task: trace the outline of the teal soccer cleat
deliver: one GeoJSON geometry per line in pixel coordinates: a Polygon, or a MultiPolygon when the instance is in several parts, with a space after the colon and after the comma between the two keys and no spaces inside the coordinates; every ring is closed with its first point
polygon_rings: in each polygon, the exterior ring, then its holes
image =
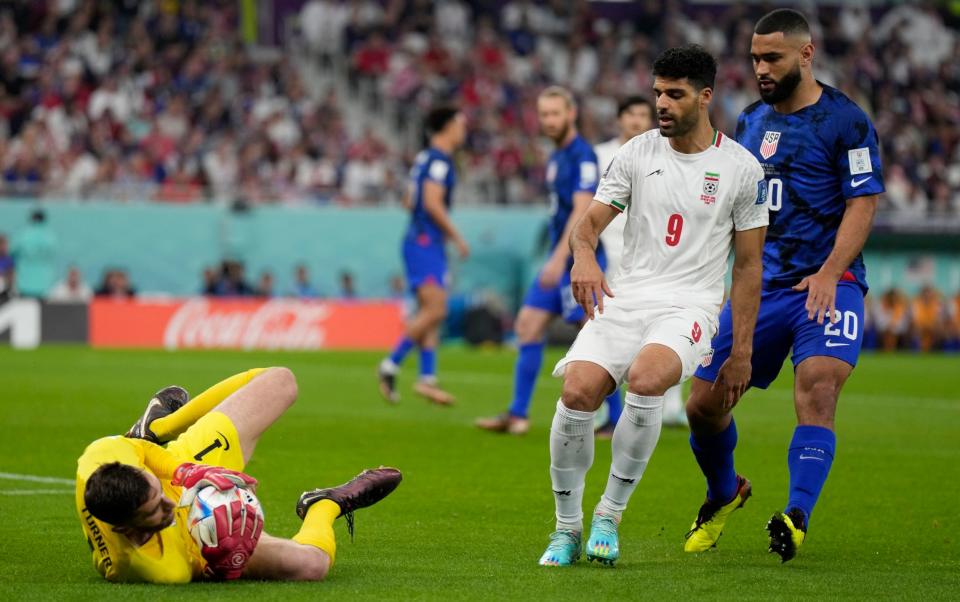
{"type": "Polygon", "coordinates": [[[550,535],[550,543],[538,562],[540,566],[570,566],[580,558],[581,552],[581,541],[580,534],[576,532],[567,530],[558,530],[550,535]]]}
{"type": "Polygon", "coordinates": [[[590,536],[588,540],[586,551],[587,561],[595,561],[612,566],[619,557],[618,525],[614,517],[597,513],[593,515],[590,536]]]}

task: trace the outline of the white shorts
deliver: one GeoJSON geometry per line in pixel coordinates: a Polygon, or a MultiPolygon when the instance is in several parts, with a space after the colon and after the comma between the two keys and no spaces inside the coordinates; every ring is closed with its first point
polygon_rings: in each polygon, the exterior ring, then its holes
{"type": "Polygon", "coordinates": [[[714,312],[700,307],[667,307],[656,309],[625,309],[617,305],[614,299],[605,299],[604,314],[598,314],[584,326],[566,355],[554,368],[553,375],[558,377],[563,375],[567,364],[574,361],[588,361],[603,367],[613,378],[618,387],[627,379],[629,369],[635,358],[643,347],[650,344],[661,344],[675,351],[681,362],[682,370],[680,382],[687,380],[710,353],[711,341],[717,330],[717,318],[714,312]]]}

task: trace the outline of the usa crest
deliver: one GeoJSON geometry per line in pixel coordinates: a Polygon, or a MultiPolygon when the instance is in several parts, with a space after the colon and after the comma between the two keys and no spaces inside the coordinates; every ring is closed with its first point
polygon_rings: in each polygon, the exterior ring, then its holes
{"type": "Polygon", "coordinates": [[[761,157],[765,160],[773,156],[777,151],[779,141],[781,137],[781,132],[767,131],[764,136],[759,150],[761,157]]]}
{"type": "Polygon", "coordinates": [[[705,204],[709,205],[716,202],[720,182],[718,173],[712,172],[705,172],[704,177],[702,193],[700,198],[705,204]]]}

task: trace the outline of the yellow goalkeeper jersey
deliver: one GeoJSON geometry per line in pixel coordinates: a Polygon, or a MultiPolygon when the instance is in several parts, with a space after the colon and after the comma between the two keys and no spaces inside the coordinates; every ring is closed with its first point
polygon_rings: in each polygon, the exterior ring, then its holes
{"type": "Polygon", "coordinates": [[[187,520],[188,508],[176,508],[173,524],[157,533],[144,544],[137,546],[125,536],[114,531],[112,526],[93,517],[85,507],[84,494],[87,478],[103,463],[118,462],[148,470],[161,480],[164,495],[175,502],[179,500],[182,488],[171,485],[170,480],[175,469],[183,460],[165,449],[147,441],[116,436],[99,439],[90,444],[78,461],[76,488],[76,505],[84,533],[91,548],[94,566],[102,576],[111,581],[166,583],[185,583],[201,576],[205,563],[198,548],[188,530],[187,520]]]}

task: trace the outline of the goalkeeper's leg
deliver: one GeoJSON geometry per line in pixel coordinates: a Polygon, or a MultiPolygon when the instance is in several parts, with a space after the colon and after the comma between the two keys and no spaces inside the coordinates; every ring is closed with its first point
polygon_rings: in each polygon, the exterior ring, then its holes
{"type": "MultiPolygon", "coordinates": [[[[246,579],[265,580],[286,580],[319,581],[326,577],[333,563],[332,555],[323,549],[314,545],[299,542],[293,539],[284,539],[263,533],[252,556],[244,570],[242,577],[246,579]]],[[[329,532],[330,543],[335,547],[333,538],[332,519],[330,519],[329,532]]]]}
{"type": "Polygon", "coordinates": [[[257,376],[270,369],[256,368],[234,375],[210,387],[174,412],[163,417],[151,421],[146,427],[154,434],[156,439],[164,442],[173,440],[201,418],[212,410],[232,394],[248,384],[257,376]]]}

